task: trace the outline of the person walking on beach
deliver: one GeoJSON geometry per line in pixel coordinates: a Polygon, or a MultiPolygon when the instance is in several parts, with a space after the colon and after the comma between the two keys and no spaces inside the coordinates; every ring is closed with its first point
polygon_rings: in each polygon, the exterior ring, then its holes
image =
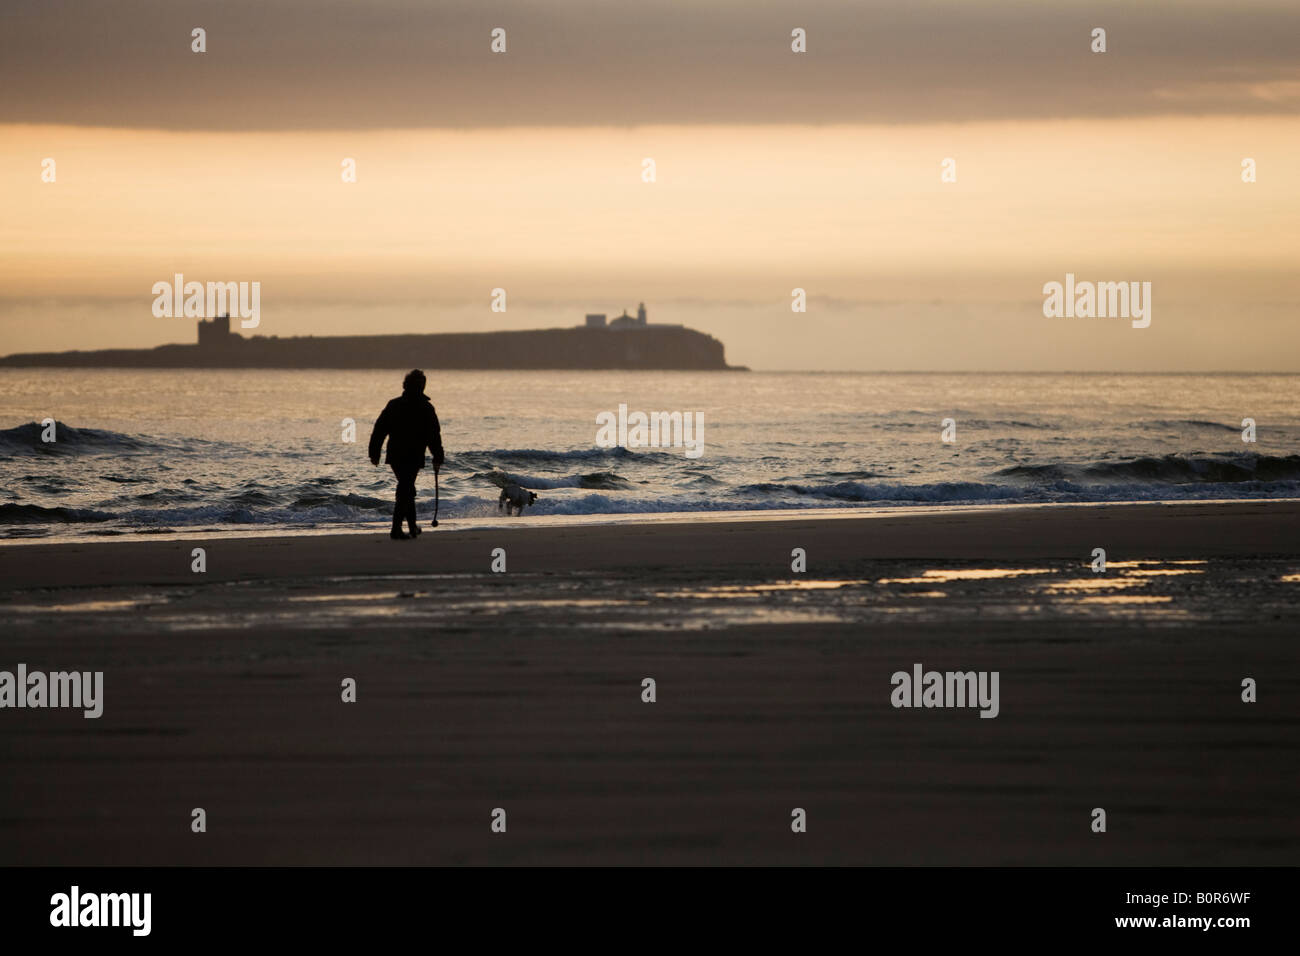
{"type": "Polygon", "coordinates": [[[391,466],[397,480],[394,512],[390,537],[396,540],[407,540],[421,533],[416,521],[415,498],[415,482],[419,470],[424,467],[426,448],[431,452],[435,473],[445,460],[436,410],[425,393],[426,377],[420,369],[414,369],[404,377],[402,395],[389,401],[376,422],[369,441],[369,455],[372,465],[378,466],[380,451],[386,437],[388,441],[385,462],[391,466]],[[402,530],[403,519],[408,523],[409,535],[402,530]]]}

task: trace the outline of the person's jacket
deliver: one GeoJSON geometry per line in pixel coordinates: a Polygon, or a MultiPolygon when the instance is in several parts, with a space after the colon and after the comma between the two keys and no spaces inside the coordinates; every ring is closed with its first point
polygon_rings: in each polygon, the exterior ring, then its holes
{"type": "Polygon", "coordinates": [[[432,453],[434,468],[440,468],[444,460],[439,421],[430,399],[425,394],[406,393],[388,402],[375,424],[369,442],[369,455],[372,461],[377,459],[386,437],[388,441],[385,462],[397,468],[418,470],[424,466],[426,448],[432,453]]]}

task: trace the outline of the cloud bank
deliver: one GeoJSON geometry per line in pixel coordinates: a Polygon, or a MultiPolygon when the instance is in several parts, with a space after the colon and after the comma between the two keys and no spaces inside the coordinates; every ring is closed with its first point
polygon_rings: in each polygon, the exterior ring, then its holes
{"type": "Polygon", "coordinates": [[[1136,4],[1009,0],[919,0],[887,3],[828,0],[756,4],[748,0],[606,2],[602,0],[367,0],[122,0],[93,4],[40,0],[8,0],[0,17],[0,122],[172,129],[261,130],[745,123],[900,123],[1171,114],[1294,115],[1300,111],[1300,5],[1290,0],[1166,0],[1136,4]],[[807,54],[792,54],[789,35],[795,26],[807,30],[807,54]],[[1107,29],[1107,53],[1090,52],[1092,28],[1107,29]],[[195,26],[207,31],[207,52],[192,53],[190,35],[195,26]],[[490,52],[490,32],[506,29],[507,53],[490,52]]]}

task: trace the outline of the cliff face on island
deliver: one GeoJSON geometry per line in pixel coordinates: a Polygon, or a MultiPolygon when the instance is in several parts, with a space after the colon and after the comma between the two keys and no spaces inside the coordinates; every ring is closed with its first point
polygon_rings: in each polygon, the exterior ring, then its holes
{"type": "Polygon", "coordinates": [[[680,326],[650,326],[624,330],[584,327],[474,333],[308,337],[243,337],[237,334],[204,335],[200,345],[164,345],[151,349],[19,354],[0,358],[0,366],[19,367],[241,368],[399,368],[500,370],[505,369],[565,369],[725,370],[735,368],[726,364],[723,343],[703,333],[680,326]]]}

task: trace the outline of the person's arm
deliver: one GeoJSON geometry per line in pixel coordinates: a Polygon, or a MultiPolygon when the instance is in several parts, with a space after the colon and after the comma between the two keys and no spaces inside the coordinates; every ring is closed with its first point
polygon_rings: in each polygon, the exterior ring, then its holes
{"type": "Polygon", "coordinates": [[[432,456],[434,469],[439,471],[444,461],[444,451],[441,440],[440,425],[436,414],[436,410],[431,404],[430,409],[429,435],[427,443],[432,456]]]}
{"type": "Polygon", "coordinates": [[[387,405],[376,421],[369,442],[369,457],[373,465],[378,465],[384,441],[389,432],[388,413],[387,405]]]}

